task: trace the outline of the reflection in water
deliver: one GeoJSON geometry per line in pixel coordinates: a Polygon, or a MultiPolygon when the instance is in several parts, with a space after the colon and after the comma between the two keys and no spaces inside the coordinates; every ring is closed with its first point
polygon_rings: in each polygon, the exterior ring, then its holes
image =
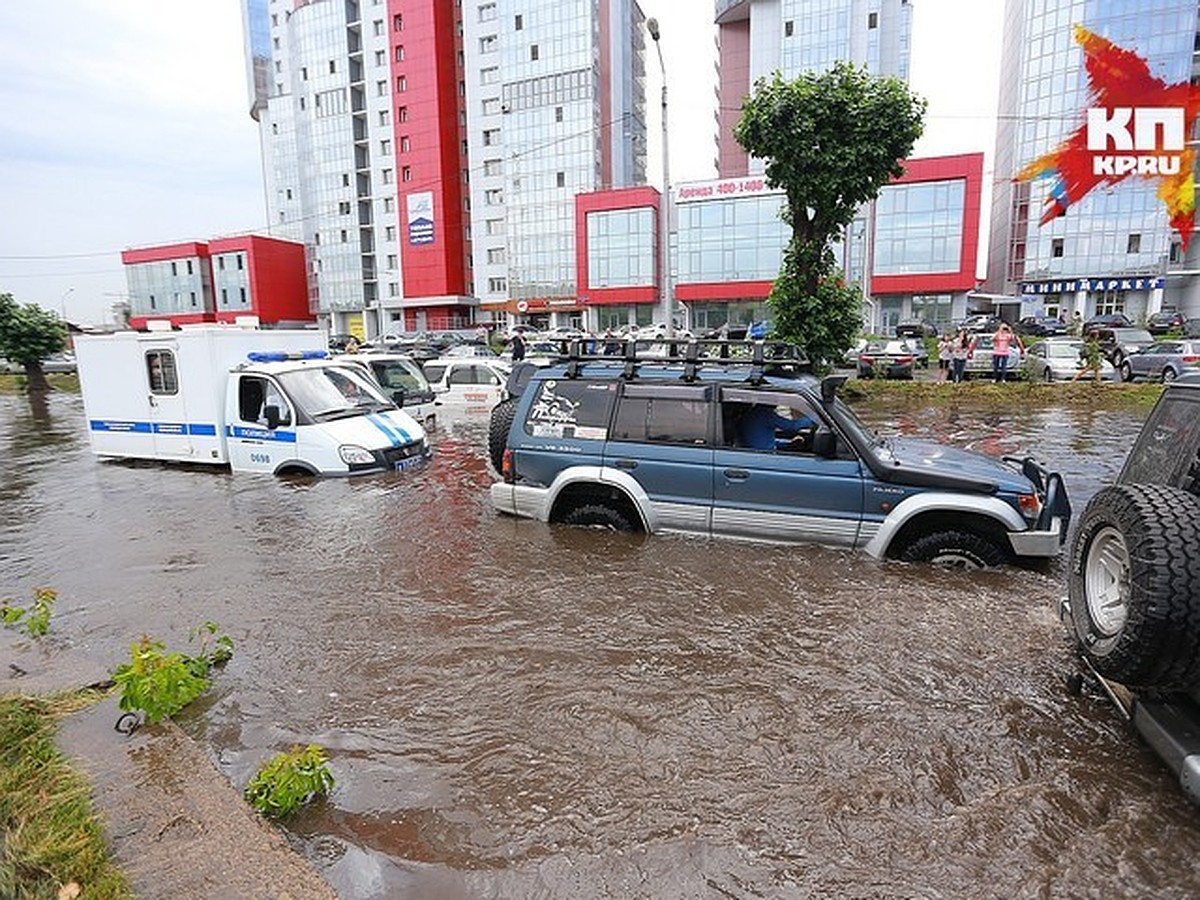
{"type": "MultiPolygon", "coordinates": [[[[495,517],[487,501],[486,420],[446,421],[435,431],[436,457],[422,471],[360,479],[295,482],[157,466],[98,463],[86,452],[78,398],[54,397],[42,431],[20,401],[0,397],[0,545],[5,596],[48,583],[61,593],[54,628],[114,666],[143,631],[184,647],[188,628],[211,619],[236,640],[236,656],[184,721],[240,787],[263,758],[298,741],[329,747],[338,784],[331,797],[288,823],[294,838],[346,897],[693,896],[1188,896],[1200,891],[1200,828],[1169,776],[1100,697],[1069,698],[1061,683],[1075,665],[1055,613],[1062,576],[1008,570],[971,574],[871,560],[862,553],[662,536],[639,538],[495,517]]],[[[1032,453],[1065,473],[1076,509],[1118,470],[1138,417],[1057,410],[1006,417],[958,408],[864,413],[882,429],[1008,455],[1032,453]]]]}

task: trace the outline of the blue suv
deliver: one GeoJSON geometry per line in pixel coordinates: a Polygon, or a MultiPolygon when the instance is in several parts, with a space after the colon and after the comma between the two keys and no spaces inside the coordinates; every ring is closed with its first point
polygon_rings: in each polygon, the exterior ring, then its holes
{"type": "Polygon", "coordinates": [[[835,394],[845,376],[815,379],[801,353],[786,345],[758,342],[691,341],[686,344],[656,345],[652,356],[635,342],[626,342],[621,356],[588,356],[575,344],[563,359],[534,371],[524,388],[509,386],[513,397],[492,411],[491,455],[504,480],[491,486],[491,499],[498,512],[550,522],[604,526],[620,531],[675,532],[864,548],[870,555],[967,567],[983,567],[1058,555],[1072,514],[1063,481],[1030,459],[1003,461],[934,443],[880,437],[868,430],[835,394]],[[761,443],[763,419],[772,421],[776,439],[761,443]]]}

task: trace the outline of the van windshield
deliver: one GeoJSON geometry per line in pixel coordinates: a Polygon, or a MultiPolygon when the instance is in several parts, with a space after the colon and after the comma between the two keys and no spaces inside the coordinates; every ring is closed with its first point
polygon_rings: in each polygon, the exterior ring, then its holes
{"type": "Polygon", "coordinates": [[[370,364],[379,383],[387,390],[402,390],[409,394],[426,393],[430,390],[427,380],[415,363],[407,360],[377,360],[371,359],[370,364]]]}
{"type": "Polygon", "coordinates": [[[278,374],[278,380],[295,404],[302,419],[318,422],[350,417],[376,411],[395,408],[395,404],[383,396],[365,373],[353,366],[322,366],[292,370],[278,374]]]}

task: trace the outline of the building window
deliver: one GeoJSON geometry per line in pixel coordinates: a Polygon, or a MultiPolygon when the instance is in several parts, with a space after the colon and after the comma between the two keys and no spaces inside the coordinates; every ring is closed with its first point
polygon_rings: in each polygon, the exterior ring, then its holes
{"type": "Polygon", "coordinates": [[[381,177],[382,183],[387,184],[393,183],[394,175],[393,169],[389,168],[384,168],[381,173],[381,177]]]}
{"type": "Polygon", "coordinates": [[[502,160],[493,158],[485,160],[483,164],[483,174],[486,176],[496,176],[501,175],[503,171],[502,164],[502,160]]]}
{"type": "Polygon", "coordinates": [[[408,110],[407,106],[403,106],[398,108],[398,113],[397,118],[399,122],[403,123],[408,121],[408,110]]]}
{"type": "Polygon", "coordinates": [[[388,254],[386,258],[387,264],[387,269],[390,271],[396,271],[398,264],[398,257],[394,254],[388,254]]]}
{"type": "Polygon", "coordinates": [[[501,133],[500,129],[485,129],[483,132],[483,146],[495,146],[499,145],[501,137],[501,133]]]}
{"type": "Polygon", "coordinates": [[[537,61],[539,58],[539,50],[538,45],[535,44],[530,47],[530,57],[531,61],[537,61]]]}
{"type": "Polygon", "coordinates": [[[373,23],[373,28],[375,36],[382,36],[384,33],[384,25],[383,20],[375,20],[373,23]]]}
{"type": "Polygon", "coordinates": [[[349,173],[342,173],[342,185],[345,187],[349,187],[350,183],[350,177],[349,173]]]}
{"type": "Polygon", "coordinates": [[[1141,241],[1141,237],[1140,233],[1133,233],[1128,236],[1127,249],[1127,253],[1133,254],[1140,253],[1141,249],[1140,245],[1141,241]]]}
{"type": "Polygon", "coordinates": [[[500,113],[500,101],[498,97],[484,98],[481,103],[482,109],[483,115],[494,115],[500,113]]]}
{"type": "Polygon", "coordinates": [[[486,35],[479,38],[479,49],[481,54],[492,53],[498,49],[498,36],[494,35],[486,35]]]}
{"type": "Polygon", "coordinates": [[[177,262],[172,261],[170,265],[171,270],[171,274],[174,278],[178,275],[178,271],[177,262]]]}
{"type": "Polygon", "coordinates": [[[397,45],[395,49],[395,59],[397,62],[405,60],[405,49],[404,45],[397,45]]]}
{"type": "Polygon", "coordinates": [[[383,211],[390,214],[394,211],[394,197],[384,197],[382,201],[383,211]]]}
{"type": "Polygon", "coordinates": [[[402,75],[397,77],[396,83],[397,87],[396,86],[397,92],[406,92],[406,76],[402,75]]]}
{"type": "Polygon", "coordinates": [[[488,289],[490,293],[503,293],[507,292],[507,280],[503,277],[488,278],[488,289]]]}
{"type": "Polygon", "coordinates": [[[493,2],[482,3],[478,8],[478,21],[483,22],[493,20],[497,18],[497,4],[493,2]]]}
{"type": "Polygon", "coordinates": [[[789,37],[793,36],[794,30],[794,22],[791,20],[789,20],[784,22],[784,36],[789,37]]]}
{"type": "Polygon", "coordinates": [[[565,187],[565,173],[561,171],[556,173],[556,185],[559,189],[565,187]]]}
{"type": "Polygon", "coordinates": [[[1062,238],[1054,238],[1051,242],[1051,256],[1054,258],[1061,258],[1064,254],[1064,242],[1062,238]]]}
{"type": "Polygon", "coordinates": [[[506,232],[506,223],[504,219],[487,219],[485,225],[485,231],[488,236],[503,236],[506,232]]]}
{"type": "Polygon", "coordinates": [[[402,14],[396,14],[393,19],[393,31],[399,32],[403,30],[403,18],[402,14]]]}
{"type": "Polygon", "coordinates": [[[559,106],[555,108],[555,121],[560,124],[563,120],[563,107],[559,106]]]}
{"type": "Polygon", "coordinates": [[[385,65],[386,61],[386,56],[384,50],[380,50],[375,53],[375,66],[381,66],[385,65]]]}
{"type": "Polygon", "coordinates": [[[523,30],[523,16],[520,14],[516,14],[514,20],[514,29],[517,31],[523,30]]]}
{"type": "Polygon", "coordinates": [[[499,81],[499,67],[487,67],[480,70],[480,79],[482,84],[493,84],[499,81]]]}
{"type": "Polygon", "coordinates": [[[503,190],[499,188],[485,190],[485,203],[488,205],[503,205],[503,190]]]}
{"type": "Polygon", "coordinates": [[[396,231],[395,226],[390,225],[385,227],[385,240],[390,241],[394,241],[396,237],[396,231]]]}
{"type": "Polygon", "coordinates": [[[402,153],[406,153],[410,152],[410,141],[409,136],[405,135],[400,137],[400,150],[402,153]]]}
{"type": "Polygon", "coordinates": [[[336,60],[329,60],[329,74],[335,74],[337,70],[336,67],[336,60]]]}
{"type": "Polygon", "coordinates": [[[1170,245],[1169,250],[1169,261],[1172,263],[1179,263],[1183,260],[1182,244],[1178,241],[1173,240],[1170,245]]]}
{"type": "Polygon", "coordinates": [[[340,215],[351,215],[351,203],[348,201],[340,201],[338,207],[340,215]]]}
{"type": "Polygon", "coordinates": [[[390,110],[381,110],[378,116],[380,126],[388,126],[390,123],[390,110]]]}
{"type": "Polygon", "coordinates": [[[497,265],[505,263],[505,248],[502,247],[498,248],[492,248],[487,250],[486,258],[489,264],[497,265]]]}
{"type": "Polygon", "coordinates": [[[380,154],[386,156],[392,154],[392,143],[390,139],[384,139],[380,141],[380,154]]]}
{"type": "Polygon", "coordinates": [[[379,80],[376,85],[377,89],[377,96],[387,96],[387,82],[384,80],[379,80]]]}
{"type": "Polygon", "coordinates": [[[308,72],[307,67],[302,67],[301,70],[302,80],[307,82],[308,78],[308,72]]]}
{"type": "Polygon", "coordinates": [[[878,26],[878,12],[870,12],[868,15],[868,29],[876,29],[878,26]]]}
{"type": "Polygon", "coordinates": [[[348,243],[348,234],[347,230],[343,229],[340,232],[340,239],[342,243],[348,243]]]}
{"type": "Polygon", "coordinates": [[[403,166],[401,172],[402,170],[402,181],[406,182],[410,182],[412,178],[411,166],[403,166]]]}
{"type": "Polygon", "coordinates": [[[186,266],[187,274],[190,275],[194,273],[193,266],[193,260],[186,260],[186,266]]]}
{"type": "Polygon", "coordinates": [[[285,192],[286,200],[293,200],[293,194],[292,189],[288,188],[285,192]]]}

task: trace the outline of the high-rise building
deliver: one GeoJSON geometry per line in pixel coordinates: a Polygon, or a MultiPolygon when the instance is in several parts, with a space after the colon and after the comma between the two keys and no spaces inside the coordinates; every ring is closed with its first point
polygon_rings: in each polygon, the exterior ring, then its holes
{"type": "Polygon", "coordinates": [[[718,159],[718,171],[721,178],[739,177],[762,170],[733,139],[732,132],[740,116],[742,101],[758,79],[779,71],[786,80],[805,73],[824,71],[840,60],[866,67],[871,74],[908,79],[912,9],[907,0],[716,0],[716,22],[719,28],[720,57],[718,159]]]}
{"type": "Polygon", "coordinates": [[[644,18],[635,0],[243,0],[254,116],[260,123],[267,203],[272,232],[306,244],[312,308],[334,330],[367,333],[459,327],[481,319],[501,319],[537,304],[575,305],[574,194],[645,181],[644,18]]]}
{"type": "Polygon", "coordinates": [[[1195,311],[1200,307],[1193,242],[1185,255],[1180,235],[1171,228],[1167,210],[1152,179],[1136,178],[1099,186],[1082,197],[1072,197],[1065,213],[1041,225],[1045,199],[1054,186],[1052,178],[1016,181],[1023,168],[1056,149],[1082,125],[1087,110],[1095,101],[1075,27],[1079,26],[1144,60],[1151,75],[1169,85],[1189,82],[1200,74],[1196,53],[1200,35],[1197,0],[1006,0],[987,287],[1001,305],[1020,308],[1022,313],[1089,317],[1119,311],[1134,319],[1164,307],[1195,311]]]}

